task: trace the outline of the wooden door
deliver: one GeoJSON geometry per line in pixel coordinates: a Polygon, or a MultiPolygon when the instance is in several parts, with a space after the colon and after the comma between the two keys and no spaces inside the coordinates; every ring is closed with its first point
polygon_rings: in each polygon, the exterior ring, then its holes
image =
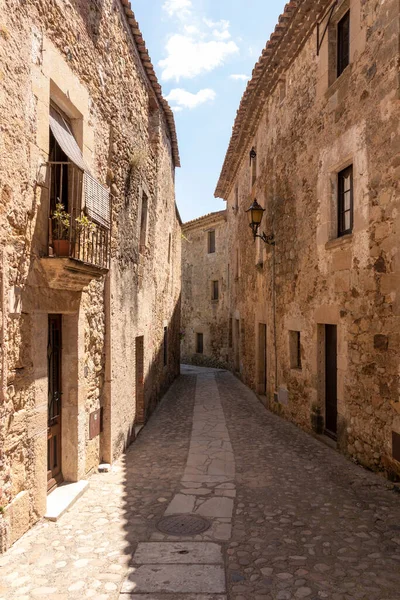
{"type": "Polygon", "coordinates": [[[62,319],[61,315],[49,315],[48,324],[48,433],[48,444],[47,448],[48,462],[48,491],[51,491],[56,485],[62,481],[61,460],[61,411],[62,389],[62,375],[61,371],[62,357],[62,319]]]}
{"type": "Polygon", "coordinates": [[[258,393],[262,395],[266,395],[267,381],[267,363],[266,365],[267,358],[266,354],[267,334],[267,327],[264,323],[259,323],[258,342],[258,393]]]}
{"type": "Polygon", "coordinates": [[[336,438],[337,430],[337,326],[333,325],[326,325],[325,328],[325,427],[326,433],[332,437],[336,438]]]}
{"type": "Polygon", "coordinates": [[[135,424],[141,424],[145,422],[145,413],[144,390],[144,337],[142,336],[136,338],[135,342],[136,378],[136,407],[135,424]]]}

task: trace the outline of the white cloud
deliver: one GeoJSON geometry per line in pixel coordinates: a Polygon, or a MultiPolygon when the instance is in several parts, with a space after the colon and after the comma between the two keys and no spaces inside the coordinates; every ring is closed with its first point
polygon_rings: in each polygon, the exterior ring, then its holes
{"type": "Polygon", "coordinates": [[[188,12],[192,6],[191,0],[165,0],[163,5],[163,9],[171,16],[177,15],[182,16],[188,12]]]}
{"type": "Polygon", "coordinates": [[[250,79],[249,76],[248,76],[244,74],[231,74],[229,77],[234,80],[248,81],[250,79]]]}
{"type": "Polygon", "coordinates": [[[171,110],[176,113],[179,112],[181,112],[183,109],[183,107],[177,106],[171,106],[171,110]]]}
{"type": "Polygon", "coordinates": [[[213,32],[214,37],[219,40],[226,40],[230,38],[231,36],[228,30],[218,31],[220,30],[214,29],[213,32]]]}
{"type": "Polygon", "coordinates": [[[221,31],[228,30],[230,26],[230,22],[227,20],[214,21],[210,19],[204,18],[203,20],[206,25],[211,29],[217,29],[221,31]]]}
{"type": "Polygon", "coordinates": [[[186,33],[187,33],[190,35],[198,34],[200,33],[197,27],[193,25],[185,25],[184,30],[185,28],[186,33]]]}
{"type": "Polygon", "coordinates": [[[179,111],[185,108],[193,109],[206,102],[215,100],[216,95],[215,91],[211,89],[205,89],[201,90],[195,94],[181,88],[174,88],[169,94],[166,98],[168,102],[173,102],[174,106],[172,110],[179,111]]]}
{"type": "Polygon", "coordinates": [[[240,50],[234,41],[218,41],[214,40],[208,41],[200,40],[196,39],[189,35],[175,34],[170,37],[166,45],[167,57],[159,61],[159,65],[162,69],[162,79],[166,81],[174,79],[178,81],[183,77],[192,78],[204,73],[209,72],[222,65],[231,56],[237,53],[240,50]]]}

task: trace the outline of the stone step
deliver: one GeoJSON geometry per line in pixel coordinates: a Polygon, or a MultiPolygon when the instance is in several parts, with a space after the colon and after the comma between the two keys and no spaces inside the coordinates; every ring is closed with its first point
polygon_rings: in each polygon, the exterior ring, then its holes
{"type": "Polygon", "coordinates": [[[82,495],[89,486],[89,482],[85,480],[74,483],[66,483],[62,484],[49,494],[47,498],[47,509],[44,518],[51,521],[57,521],[82,495]]]}

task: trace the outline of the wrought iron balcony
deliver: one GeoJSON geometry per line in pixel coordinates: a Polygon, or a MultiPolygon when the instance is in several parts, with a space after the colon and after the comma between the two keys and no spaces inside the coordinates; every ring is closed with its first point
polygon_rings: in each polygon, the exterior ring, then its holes
{"type": "Polygon", "coordinates": [[[62,289],[81,289],[94,278],[100,277],[107,272],[110,266],[111,216],[110,192],[95,180],[91,175],[71,162],[49,162],[47,176],[49,195],[48,241],[48,256],[44,264],[49,286],[62,289]]]}

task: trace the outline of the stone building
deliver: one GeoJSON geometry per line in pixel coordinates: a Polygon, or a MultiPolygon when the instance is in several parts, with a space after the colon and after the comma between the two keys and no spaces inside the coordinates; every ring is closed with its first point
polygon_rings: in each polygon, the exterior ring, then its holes
{"type": "Polygon", "coordinates": [[[173,114],[163,98],[147,50],[128,0],[12,0],[0,3],[0,339],[0,525],[2,549],[9,546],[46,512],[47,493],[60,482],[81,482],[103,461],[111,463],[134,440],[136,428],[143,424],[154,405],[179,372],[181,225],[175,203],[174,170],[180,164],[173,114]]]}
{"type": "Polygon", "coordinates": [[[182,228],[182,316],[181,321],[182,339],[181,346],[182,362],[218,366],[225,364],[228,359],[228,291],[230,284],[230,269],[226,262],[227,226],[227,218],[226,211],[219,211],[185,223],[182,228]]]}
{"type": "Polygon", "coordinates": [[[229,313],[234,339],[229,361],[246,383],[259,393],[267,406],[307,430],[323,431],[337,441],[338,448],[366,466],[387,472],[390,477],[400,476],[400,413],[399,390],[400,325],[399,196],[400,157],[399,102],[399,1],[349,0],[297,0],[288,3],[254,70],[242,100],[215,195],[227,201],[229,264],[236,264],[235,280],[229,292],[229,313]],[[265,211],[258,234],[274,237],[266,241],[253,237],[246,211],[256,198],[265,211]]]}

